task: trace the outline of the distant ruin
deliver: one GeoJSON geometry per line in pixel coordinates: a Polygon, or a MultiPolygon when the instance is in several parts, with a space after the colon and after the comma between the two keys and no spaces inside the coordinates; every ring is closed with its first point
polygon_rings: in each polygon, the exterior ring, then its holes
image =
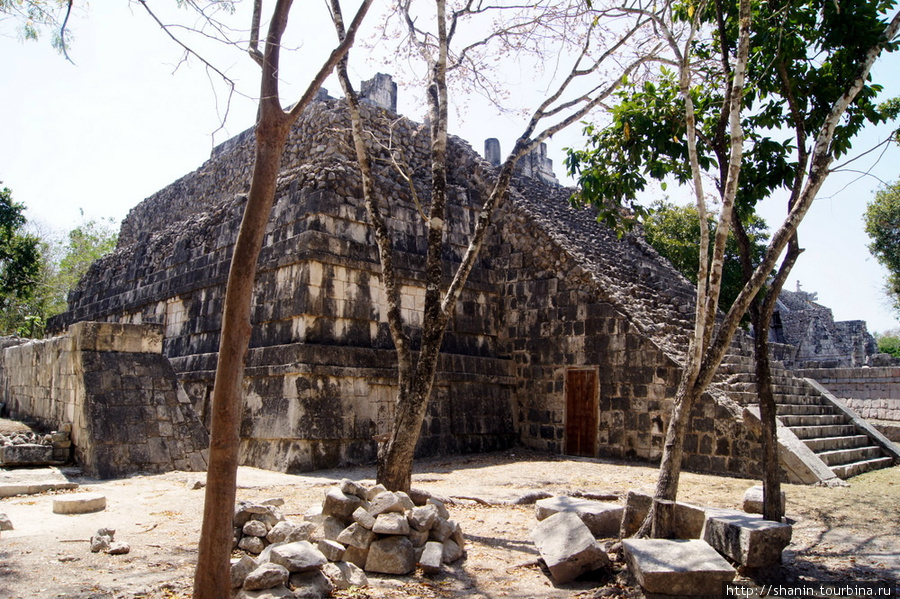
{"type": "MultiPolygon", "coordinates": [[[[544,147],[525,159],[447,330],[438,376],[418,448],[420,456],[487,451],[522,445],[561,454],[646,460],[659,459],[693,314],[694,288],[635,233],[619,239],[588,212],[569,206],[570,190],[559,187],[544,147]]],[[[322,93],[300,118],[289,141],[261,258],[253,314],[254,328],[245,376],[241,458],[244,464],[290,472],[370,462],[376,457],[375,436],[389,430],[396,386],[395,356],[386,321],[378,258],[364,207],[343,102],[322,93]]],[[[68,310],[49,324],[59,334],[78,322],[97,321],[160,330],[161,349],[199,422],[208,422],[226,276],[249,182],[253,144],[251,129],[217,147],[208,162],[136,206],[123,222],[117,250],[96,263],[70,297],[68,310]]],[[[424,225],[405,177],[410,176],[418,197],[428,202],[429,141],[426,127],[396,114],[396,85],[382,74],[364,85],[364,116],[373,134],[377,193],[388,215],[402,280],[403,310],[414,340],[421,317],[424,225]]],[[[759,476],[761,448],[754,426],[751,343],[739,337],[716,382],[694,409],[683,464],[693,470],[759,476]]],[[[787,477],[798,482],[814,482],[890,464],[897,457],[884,437],[859,433],[854,446],[858,454],[835,454],[822,442],[818,454],[798,437],[817,434],[810,420],[785,425],[782,450],[787,477]]],[[[458,263],[492,177],[499,144],[489,140],[484,160],[463,140],[451,138],[449,154],[449,244],[443,260],[448,274],[458,263]]],[[[829,400],[784,369],[775,373],[785,381],[782,404],[799,406],[829,400]]],[[[24,412],[25,399],[7,402],[10,410],[24,412]]],[[[13,346],[3,351],[7,365],[19,349],[13,346]]],[[[4,392],[11,387],[0,371],[4,392]]]]}

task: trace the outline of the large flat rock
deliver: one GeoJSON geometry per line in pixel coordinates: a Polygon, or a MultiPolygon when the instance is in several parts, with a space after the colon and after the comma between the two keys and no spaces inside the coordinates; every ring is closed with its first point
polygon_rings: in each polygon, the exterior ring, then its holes
{"type": "Polygon", "coordinates": [[[618,536],[624,510],[624,506],[616,504],[565,496],[558,496],[540,500],[535,503],[535,513],[538,520],[543,520],[555,514],[562,512],[568,512],[575,513],[584,523],[595,537],[602,538],[609,538],[618,536]]]}
{"type": "Polygon", "coordinates": [[[791,525],[765,520],[759,516],[741,512],[720,510],[722,511],[710,511],[704,529],[704,540],[722,554],[745,566],[752,568],[763,567],[780,563],[783,549],[789,544],[792,536],[792,529],[791,525]]]}
{"type": "Polygon", "coordinates": [[[554,580],[560,583],[566,583],[587,572],[608,566],[609,559],[602,547],[596,542],[590,530],[575,512],[565,511],[555,514],[543,520],[532,530],[531,535],[554,580]]]}
{"type": "Polygon", "coordinates": [[[722,583],[733,580],[737,571],[706,542],[699,540],[626,539],[622,542],[628,566],[638,582],[645,591],[670,595],[688,596],[719,595],[722,589],[722,583]]]}

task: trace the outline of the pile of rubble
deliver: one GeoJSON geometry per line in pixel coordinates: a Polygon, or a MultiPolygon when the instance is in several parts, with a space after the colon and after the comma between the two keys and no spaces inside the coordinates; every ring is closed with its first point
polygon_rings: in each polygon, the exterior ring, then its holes
{"type": "Polygon", "coordinates": [[[13,432],[4,434],[0,432],[0,466],[26,466],[59,465],[67,463],[71,456],[70,424],[62,430],[43,434],[30,431],[13,432]]]}
{"type": "Polygon", "coordinates": [[[441,501],[424,494],[417,494],[418,504],[404,492],[388,492],[382,485],[368,486],[346,479],[327,491],[323,504],[309,511],[302,522],[294,523],[285,519],[280,510],[283,500],[272,499],[257,504],[242,502],[236,507],[234,545],[248,554],[232,562],[232,585],[241,589],[237,597],[264,597],[255,593],[266,590],[266,599],[289,597],[310,599],[327,596],[334,588],[343,589],[367,584],[366,572],[400,575],[410,574],[419,566],[425,573],[440,573],[444,564],[454,562],[464,555],[464,538],[459,524],[450,519],[449,512],[441,501]]]}
{"type": "Polygon", "coordinates": [[[635,534],[655,501],[652,496],[629,490],[624,505],[564,496],[541,499],[535,503],[535,514],[540,523],[532,530],[531,536],[553,579],[558,583],[568,583],[584,573],[608,567],[611,563],[608,554],[617,538],[629,570],[646,592],[681,596],[718,594],[722,584],[733,580],[738,572],[732,564],[745,569],[759,569],[779,564],[784,549],[791,540],[792,526],[766,520],[757,514],[762,508],[762,487],[751,487],[745,494],[744,511],[703,507],[681,502],[660,502],[661,509],[667,509],[670,514],[667,539],[646,539],[628,538],[635,534]]]}

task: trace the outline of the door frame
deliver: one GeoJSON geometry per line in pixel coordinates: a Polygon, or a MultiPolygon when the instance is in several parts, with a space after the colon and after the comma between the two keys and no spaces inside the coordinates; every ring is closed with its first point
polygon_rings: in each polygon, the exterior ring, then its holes
{"type": "Polygon", "coordinates": [[[596,457],[599,446],[599,411],[600,397],[599,366],[571,366],[565,368],[564,393],[564,426],[563,453],[566,455],[581,455],[585,457],[596,457]],[[576,372],[592,372],[594,387],[592,397],[589,398],[592,404],[592,410],[594,414],[594,423],[591,452],[588,454],[581,453],[581,454],[570,453],[569,448],[569,420],[570,416],[569,401],[569,374],[576,372]]]}

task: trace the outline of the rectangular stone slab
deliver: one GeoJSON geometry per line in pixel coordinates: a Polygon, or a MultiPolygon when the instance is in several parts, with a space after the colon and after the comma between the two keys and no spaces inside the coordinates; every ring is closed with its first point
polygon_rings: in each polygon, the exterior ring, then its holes
{"type": "Polygon", "coordinates": [[[733,580],[737,571],[706,542],[700,540],[624,539],[623,547],[629,569],[644,590],[653,593],[690,596],[705,595],[717,595],[721,593],[722,583],[733,580]]]}
{"type": "Polygon", "coordinates": [[[783,549],[789,544],[792,536],[792,529],[791,525],[765,520],[759,516],[740,512],[710,511],[704,527],[704,540],[724,555],[745,566],[752,568],[763,567],[780,563],[783,549]]]}

